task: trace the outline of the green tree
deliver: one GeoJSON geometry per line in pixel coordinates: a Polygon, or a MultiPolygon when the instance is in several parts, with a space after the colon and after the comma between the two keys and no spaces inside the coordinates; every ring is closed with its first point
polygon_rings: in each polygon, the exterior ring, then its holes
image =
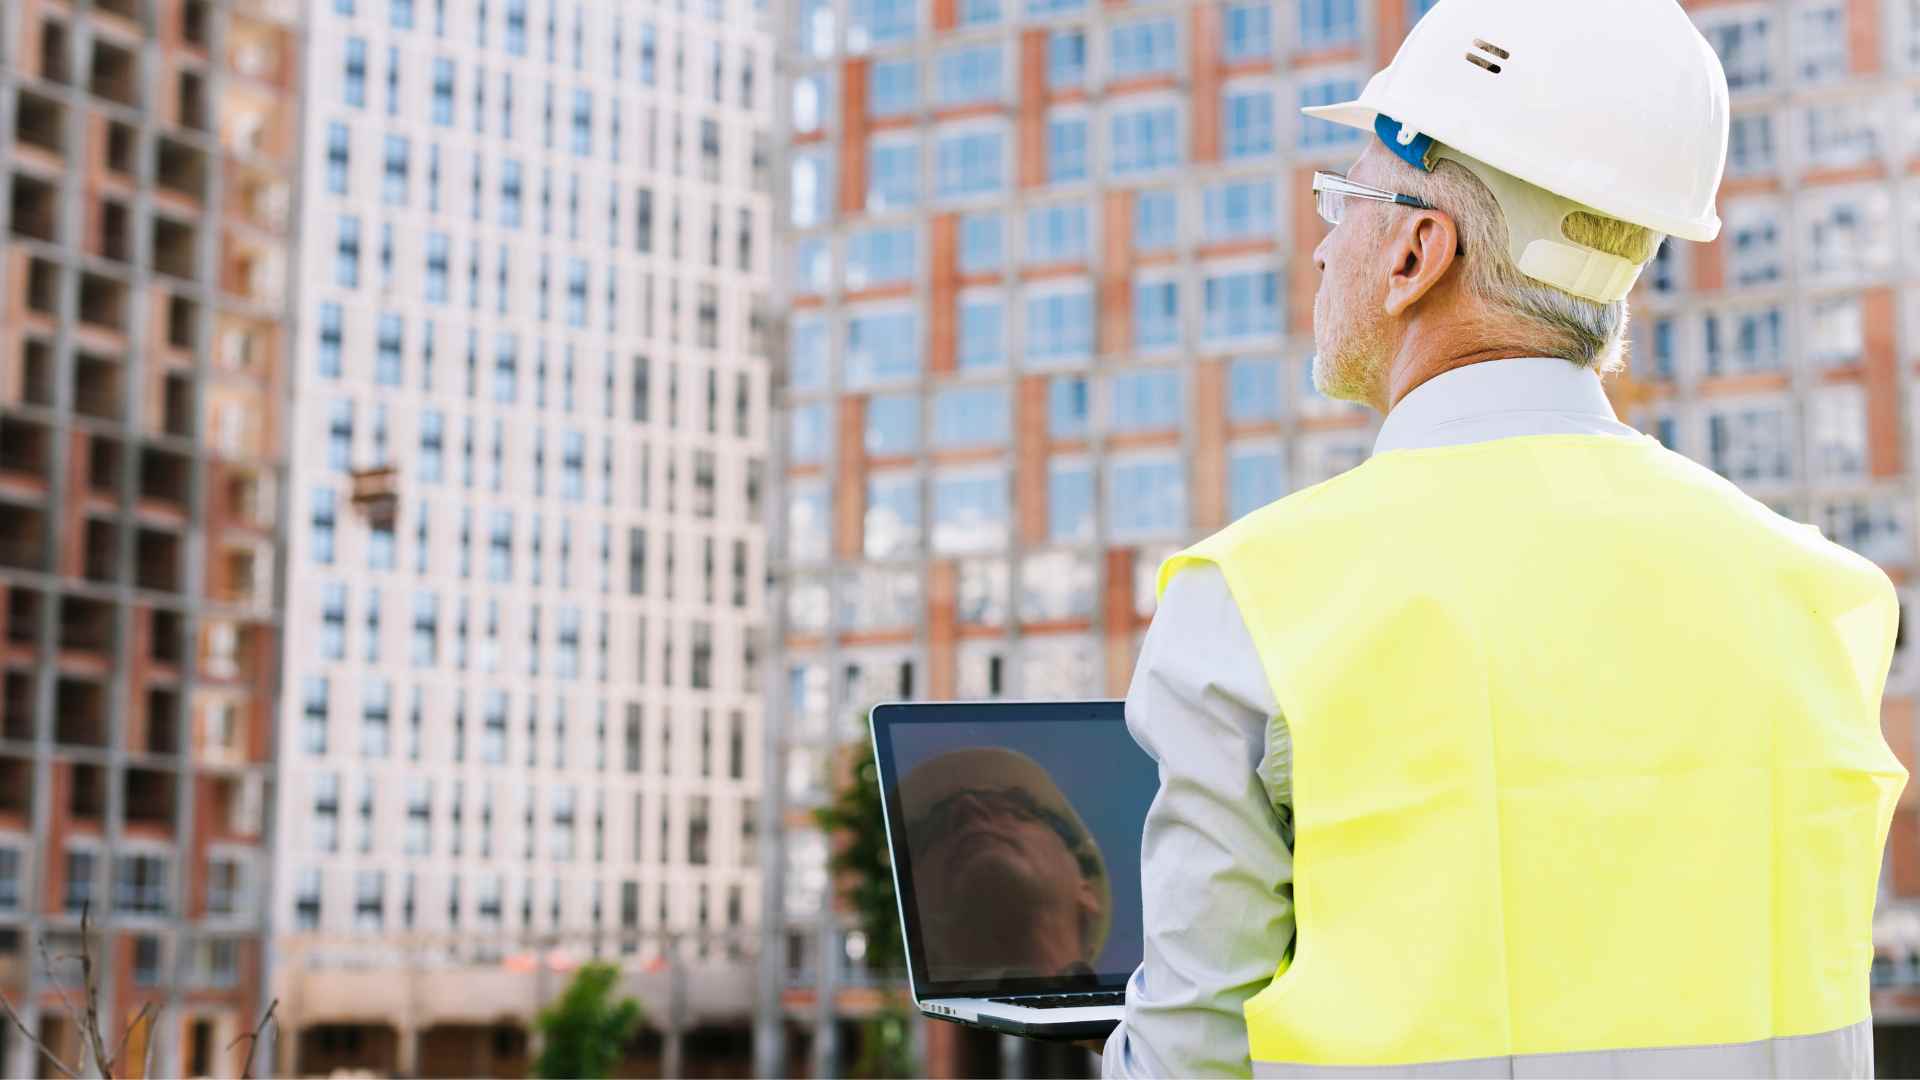
{"type": "Polygon", "coordinates": [[[812,812],[816,823],[830,837],[842,838],[828,864],[854,910],[855,920],[865,939],[867,967],[879,973],[903,970],[905,958],[883,814],[882,798],[869,734],[853,764],[846,782],[830,802],[812,812]]]}
{"type": "Polygon", "coordinates": [[[539,1014],[536,1023],[545,1043],[534,1065],[534,1074],[547,1078],[606,1078],[623,1054],[624,1045],[642,1018],[641,1005],[631,997],[614,1000],[620,969],[608,963],[590,963],[582,966],[560,998],[539,1014]]]}

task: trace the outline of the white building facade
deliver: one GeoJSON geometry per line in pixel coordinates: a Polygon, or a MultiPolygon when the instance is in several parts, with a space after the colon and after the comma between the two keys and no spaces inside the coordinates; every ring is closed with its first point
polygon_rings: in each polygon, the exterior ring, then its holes
{"type": "MultiPolygon", "coordinates": [[[[768,353],[770,42],[751,0],[311,0],[305,97],[302,255],[291,457],[288,606],[282,681],[274,927],[291,951],[280,981],[293,991],[295,1027],[370,1019],[324,1014],[336,994],[303,990],[357,941],[437,940],[460,965],[484,967],[538,939],[584,954],[653,956],[664,930],[688,934],[687,959],[725,963],[742,948],[719,939],[758,922],[757,823],[765,566],[763,532],[768,353]]],[[[335,1048],[303,1046],[296,1067],[318,1067],[335,1048]]],[[[397,1022],[401,1071],[410,1063],[408,1023],[397,1022]]]]}

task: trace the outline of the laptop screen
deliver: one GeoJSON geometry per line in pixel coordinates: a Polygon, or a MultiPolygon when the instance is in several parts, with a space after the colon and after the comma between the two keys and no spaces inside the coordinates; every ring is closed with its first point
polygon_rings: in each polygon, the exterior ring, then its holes
{"type": "Polygon", "coordinates": [[[886,705],[873,711],[875,744],[914,985],[920,997],[1120,989],[1140,963],[1143,945],[1140,885],[1140,850],[1145,816],[1158,787],[1157,767],[1128,733],[1120,701],[1086,702],[886,705]]]}

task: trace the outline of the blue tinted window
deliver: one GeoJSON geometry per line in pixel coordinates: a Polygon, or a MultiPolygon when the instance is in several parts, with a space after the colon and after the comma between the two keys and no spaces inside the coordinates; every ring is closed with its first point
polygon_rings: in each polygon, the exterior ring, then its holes
{"type": "Polygon", "coordinates": [[[1279,331],[1279,273],[1272,271],[1246,271],[1209,277],[1204,282],[1204,337],[1209,343],[1273,335],[1279,331]]]}
{"type": "Polygon", "coordinates": [[[355,107],[365,107],[367,60],[367,49],[365,39],[353,37],[346,42],[343,78],[343,92],[345,103],[355,107]]]}
{"type": "Polygon", "coordinates": [[[830,245],[825,238],[816,237],[794,241],[795,273],[799,291],[803,293],[816,293],[825,292],[831,284],[832,263],[830,245]]]}
{"type": "Polygon", "coordinates": [[[1355,0],[1300,0],[1299,7],[1300,24],[1299,37],[1301,48],[1315,49],[1350,43],[1358,36],[1358,18],[1355,0]]]}
{"type": "Polygon", "coordinates": [[[875,395],[868,399],[864,448],[869,455],[882,457],[912,454],[918,450],[920,439],[920,400],[917,395],[875,395]]]}
{"type": "Polygon", "coordinates": [[[1146,252],[1168,249],[1176,246],[1178,235],[1177,202],[1175,193],[1168,191],[1140,192],[1135,198],[1133,241],[1136,250],[1146,252]]]}
{"type": "Polygon", "coordinates": [[[1184,397],[1181,373],[1178,369],[1156,368],[1115,374],[1109,384],[1111,396],[1110,425],[1114,432],[1131,432],[1181,428],[1184,414],[1184,397]]]}
{"type": "Polygon", "coordinates": [[[790,363],[789,377],[792,389],[803,392],[825,388],[829,346],[827,322],[816,316],[795,318],[789,335],[790,363]]]}
{"type": "Polygon", "coordinates": [[[868,95],[869,112],[876,117],[894,116],[912,112],[918,106],[918,79],[917,64],[912,60],[875,61],[869,72],[868,95]]]}
{"type": "Polygon", "coordinates": [[[378,321],[375,377],[378,385],[397,386],[402,383],[402,357],[404,333],[404,322],[400,315],[391,312],[381,314],[378,321]]]}
{"type": "Polygon", "coordinates": [[[1025,262],[1031,266],[1067,262],[1084,262],[1090,253],[1090,214],[1086,203],[1034,208],[1028,212],[1025,262]]]}
{"type": "Polygon", "coordinates": [[[1029,363],[1040,365],[1078,360],[1091,356],[1093,345],[1093,317],[1091,292],[1083,289],[1048,293],[1028,298],[1026,316],[1026,356],[1029,363]]]}
{"type": "Polygon", "coordinates": [[[350,141],[349,129],[340,121],[329,122],[326,176],[326,190],[332,194],[346,194],[348,189],[350,141]]]}
{"type": "Polygon", "coordinates": [[[1154,457],[1150,458],[1124,458],[1108,462],[1106,506],[1109,538],[1120,541],[1179,536],[1187,528],[1185,468],[1179,457],[1154,457]]]}
{"type": "Polygon", "coordinates": [[[1226,411],[1227,418],[1234,422],[1257,422],[1279,419],[1282,413],[1280,361],[1269,359],[1241,358],[1231,361],[1228,372],[1226,411]]]}
{"type": "Polygon", "coordinates": [[[1064,462],[1056,461],[1049,464],[1048,485],[1048,538],[1051,543],[1066,544],[1088,543],[1094,539],[1094,476],[1090,465],[1084,461],[1064,462]]]}
{"type": "Polygon", "coordinates": [[[959,21],[962,26],[973,26],[989,24],[999,21],[1002,15],[1001,0],[960,0],[959,21]]]}
{"type": "MultiPolygon", "coordinates": [[[[1303,150],[1343,145],[1359,141],[1364,137],[1361,131],[1316,118],[1303,116],[1300,121],[1299,144],[1303,150]]],[[[1331,79],[1302,85],[1299,91],[1299,106],[1306,107],[1334,104],[1351,100],[1357,96],[1358,84],[1352,79],[1331,79]]]]}
{"type": "Polygon", "coordinates": [[[939,448],[998,445],[1008,441],[1010,426],[1009,400],[1005,387],[956,387],[941,391],[934,398],[932,444],[939,448]]]}
{"type": "Polygon", "coordinates": [[[916,0],[850,0],[848,11],[849,26],[848,30],[849,44],[853,49],[862,49],[868,45],[908,39],[914,36],[916,29],[916,0]]]}
{"type": "Polygon", "coordinates": [[[1228,466],[1228,485],[1229,517],[1236,520],[1286,495],[1285,465],[1281,454],[1275,448],[1249,449],[1235,449],[1230,455],[1228,466]]]}
{"type": "Polygon", "coordinates": [[[1087,41],[1085,31],[1077,28],[1056,30],[1049,33],[1047,51],[1047,81],[1051,88],[1079,87],[1085,81],[1087,62],[1087,41]]]}
{"type": "Polygon", "coordinates": [[[936,144],[936,194],[943,198],[962,197],[999,192],[1005,186],[1005,135],[998,130],[943,135],[936,144]]]}
{"type": "Polygon", "coordinates": [[[788,463],[801,465],[819,463],[825,460],[829,422],[829,407],[825,402],[794,406],[789,413],[788,463]]]}
{"type": "Polygon", "coordinates": [[[1088,379],[1080,376],[1055,376],[1049,382],[1049,437],[1058,440],[1084,439],[1089,433],[1090,399],[1088,379]]]}
{"type": "Polygon", "coordinates": [[[959,224],[960,268],[963,273],[975,273],[999,270],[1003,264],[1006,232],[1004,218],[997,213],[987,214],[970,214],[962,217],[959,224]]]}
{"type": "Polygon", "coordinates": [[[1088,125],[1084,115],[1050,118],[1047,124],[1047,179],[1049,183],[1062,183],[1083,180],[1088,177],[1088,125]]]}
{"type": "Polygon", "coordinates": [[[843,379],[848,388],[858,389],[878,383],[916,377],[921,369],[921,340],[916,314],[908,311],[873,312],[857,315],[849,319],[843,379]]]}
{"type": "Polygon", "coordinates": [[[1224,103],[1225,155],[1229,160],[1270,155],[1275,149],[1273,95],[1268,88],[1228,91],[1224,103]]]}
{"type": "Polygon", "coordinates": [[[320,346],[317,361],[319,372],[323,377],[336,378],[340,376],[343,341],[343,316],[340,304],[332,302],[325,302],[320,305],[318,314],[320,346]]]}
{"type": "Polygon", "coordinates": [[[1263,179],[1227,182],[1207,188],[1203,195],[1203,234],[1206,241],[1212,243],[1271,237],[1276,229],[1274,201],[1274,187],[1271,180],[1263,179]]]}
{"type": "Polygon", "coordinates": [[[918,477],[912,473],[898,474],[879,473],[869,477],[864,525],[864,554],[869,558],[885,558],[910,553],[919,543],[921,521],[918,477]]]}
{"type": "Polygon", "coordinates": [[[1112,79],[1118,80],[1173,72],[1177,63],[1177,36],[1174,19],[1165,18],[1115,27],[1110,34],[1110,62],[1112,79]]]}
{"type": "Polygon", "coordinates": [[[1167,347],[1178,343],[1180,334],[1177,282],[1169,280],[1135,284],[1134,292],[1134,346],[1142,350],[1167,347]]]}
{"type": "Polygon", "coordinates": [[[1041,17],[1081,10],[1086,6],[1087,0],[1026,0],[1026,9],[1029,15],[1041,17]]]}
{"type": "Polygon", "coordinates": [[[867,209],[873,212],[910,207],[918,201],[920,158],[917,140],[877,142],[870,146],[867,209]]]}
{"type": "Polygon", "coordinates": [[[434,61],[433,75],[432,122],[437,125],[444,126],[452,125],[453,119],[454,79],[454,64],[450,59],[438,58],[434,61]]]}
{"type": "Polygon", "coordinates": [[[1010,504],[1008,475],[1004,470],[975,468],[963,471],[935,474],[932,485],[933,520],[930,540],[934,551],[946,554],[972,553],[1003,549],[1007,543],[1010,504]]]}
{"type": "Polygon", "coordinates": [[[855,290],[912,279],[916,266],[916,249],[915,232],[911,225],[893,228],[868,229],[850,233],[847,243],[846,287],[855,290]]]}
{"type": "Polygon", "coordinates": [[[935,83],[935,100],[938,105],[950,107],[1000,99],[1003,92],[1003,52],[997,44],[944,52],[936,60],[935,83]]]}
{"type": "Polygon", "coordinates": [[[1229,4],[1226,9],[1223,26],[1223,59],[1230,63],[1268,58],[1272,52],[1272,6],[1267,0],[1253,0],[1249,2],[1229,4]]]}
{"type": "Polygon", "coordinates": [[[978,298],[963,301],[960,308],[957,366],[962,371],[987,369],[1003,366],[1006,358],[1005,304],[997,298],[978,298]]]}
{"type": "Polygon", "coordinates": [[[1133,109],[1115,114],[1111,121],[1111,171],[1119,176],[1173,166],[1181,161],[1176,107],[1169,104],[1133,109]]]}
{"type": "Polygon", "coordinates": [[[337,221],[337,239],[335,265],[335,285],[344,288],[356,288],[359,281],[360,233],[358,217],[342,216],[337,221]]]}

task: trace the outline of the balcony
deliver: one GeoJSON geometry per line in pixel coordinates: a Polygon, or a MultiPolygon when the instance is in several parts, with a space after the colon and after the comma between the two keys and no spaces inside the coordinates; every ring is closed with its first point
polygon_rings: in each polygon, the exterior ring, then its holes
{"type": "Polygon", "coordinates": [[[367,518],[370,523],[377,526],[391,526],[397,512],[399,495],[398,484],[398,470],[390,465],[353,470],[351,474],[351,500],[356,509],[367,518]]]}

